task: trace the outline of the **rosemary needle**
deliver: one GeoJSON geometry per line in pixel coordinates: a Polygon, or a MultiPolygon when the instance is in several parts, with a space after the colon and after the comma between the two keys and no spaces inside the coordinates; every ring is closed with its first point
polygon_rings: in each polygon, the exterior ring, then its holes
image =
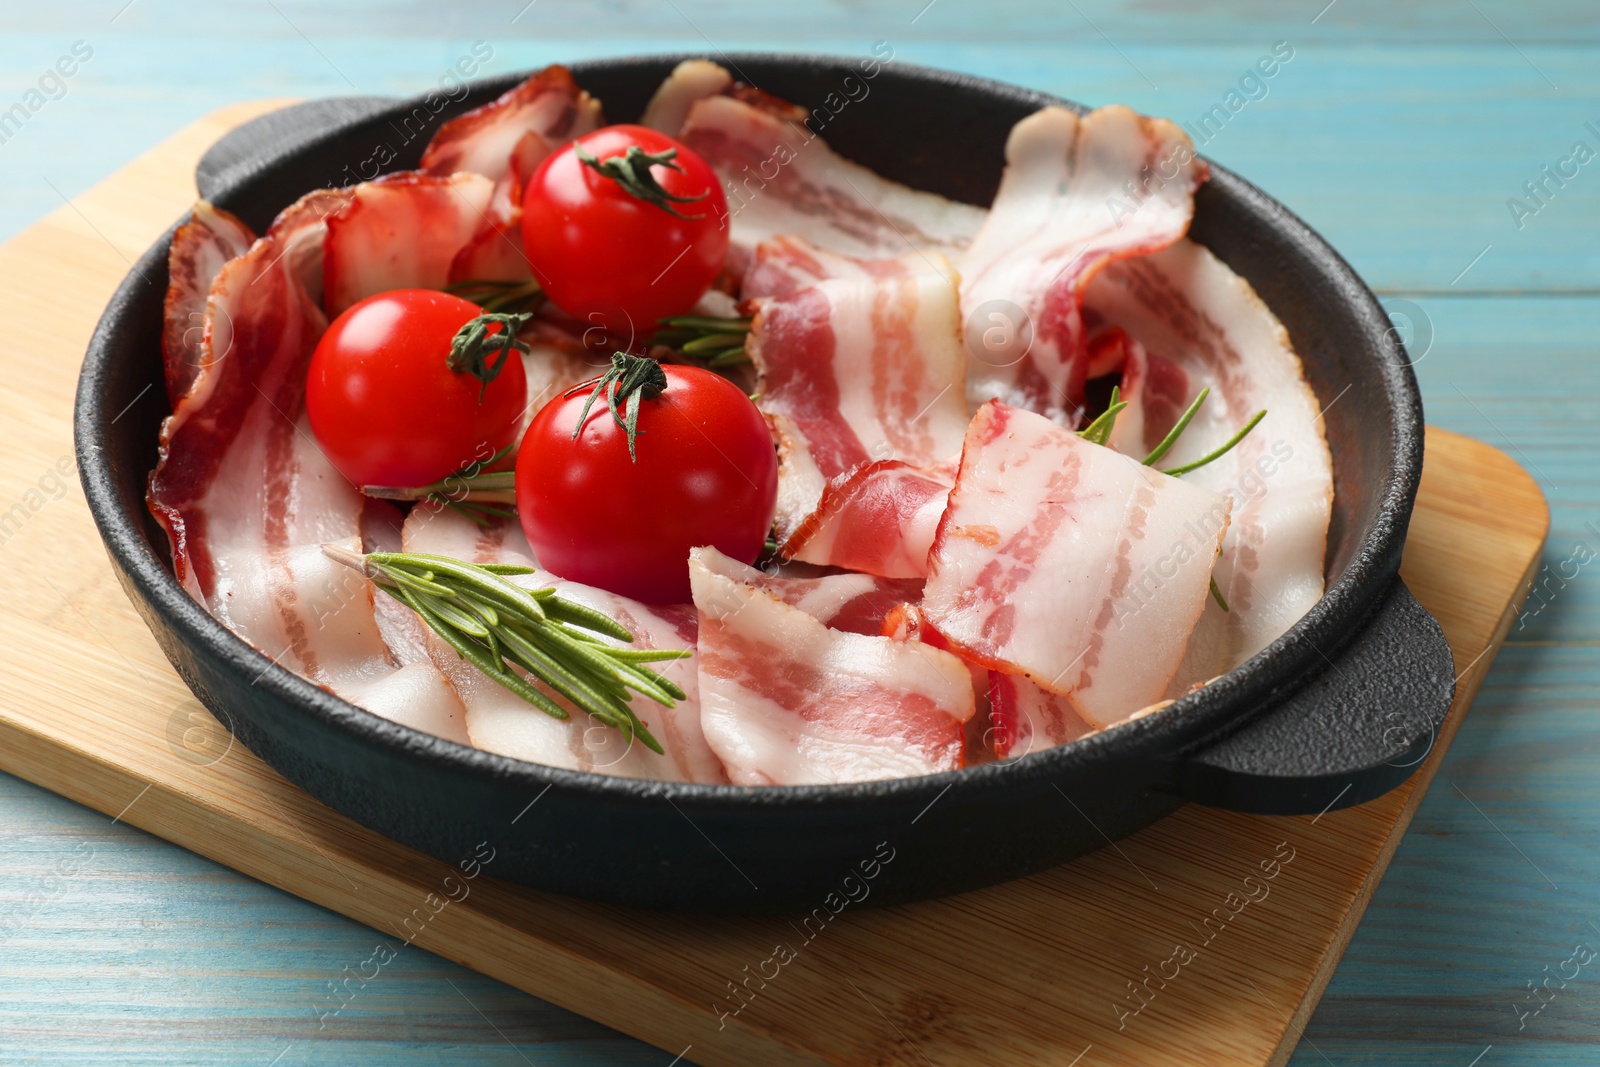
{"type": "Polygon", "coordinates": [[[550,716],[567,720],[569,712],[511,668],[518,667],[579,709],[662,755],[663,748],[630,706],[629,690],[670,708],[685,697],[684,690],[645,664],[689,658],[693,653],[686,649],[638,649],[617,647],[612,641],[631,643],[634,637],[625,627],[602,612],[559,596],[553,588],[530,590],[506,580],[510,576],[534,573],[532,568],[505,564],[478,565],[443,556],[413,553],[374,552],[364,555],[336,545],[321,546],[329,558],[364,574],[378,587],[407,606],[463,658],[499,684],[550,716]]]}

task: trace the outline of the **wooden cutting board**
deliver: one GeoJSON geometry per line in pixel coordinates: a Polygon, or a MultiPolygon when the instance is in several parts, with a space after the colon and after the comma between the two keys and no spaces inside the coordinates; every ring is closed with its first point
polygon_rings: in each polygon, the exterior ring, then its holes
{"type": "Polygon", "coordinates": [[[1443,623],[1461,672],[1456,703],[1432,753],[1409,783],[1371,804],[1318,817],[1262,818],[1190,807],[1111,848],[1045,874],[965,896],[890,910],[848,908],[809,941],[800,924],[774,918],[680,917],[590,905],[479,878],[446,894],[449,866],[382,839],[302,794],[229,738],[178,680],[113,580],[73,472],[70,409],[80,357],[103,303],[140,253],[193,201],[192,164],[223,131],[282,102],[258,102],[226,109],[199,121],[0,248],[0,363],[6,384],[0,403],[0,768],[374,927],[392,951],[413,943],[705,1065],[936,1064],[1155,1065],[1282,1064],[1288,1057],[1523,598],[1548,526],[1547,507],[1532,480],[1503,453],[1460,435],[1429,431],[1427,464],[1402,571],[1413,592],[1443,623]]]}

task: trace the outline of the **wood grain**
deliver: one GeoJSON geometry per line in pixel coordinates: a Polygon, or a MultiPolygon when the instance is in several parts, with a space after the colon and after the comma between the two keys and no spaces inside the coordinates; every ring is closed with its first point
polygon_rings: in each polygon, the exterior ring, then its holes
{"type": "MultiPolygon", "coordinates": [[[[847,912],[812,940],[785,919],[650,916],[535,893],[482,878],[464,901],[429,910],[415,944],[675,1052],[690,1044],[699,1064],[1065,1063],[1092,1048],[1086,1063],[1283,1063],[1510,624],[1544,537],[1548,517],[1536,484],[1502,452],[1454,434],[1435,430],[1403,574],[1445,626],[1462,673],[1457,705],[1432,754],[1411,783],[1368,805],[1315,818],[1253,818],[1191,807],[1114,847],[1032,879],[921,906],[847,912]],[[735,1003],[726,987],[761,967],[781,943],[796,954],[736,1015],[718,1018],[735,1003]],[[1201,924],[1214,907],[1252,883],[1269,889],[1207,940],[1201,924]],[[1134,998],[1128,988],[1172,958],[1176,942],[1194,949],[1176,976],[1134,998]],[[1263,884],[1262,863],[1293,852],[1263,884]]],[[[189,202],[193,158],[223,130],[264,106],[234,107],[191,127],[0,248],[0,317],[12,342],[2,358],[12,390],[0,398],[0,418],[23,429],[0,444],[0,501],[12,500],[0,597],[8,638],[0,654],[0,767],[372,926],[395,945],[452,868],[375,836],[293,789],[239,746],[226,747],[173,674],[114,583],[80,497],[52,489],[63,456],[70,463],[70,401],[76,367],[59,352],[81,350],[98,308],[136,256],[189,202]]]]}

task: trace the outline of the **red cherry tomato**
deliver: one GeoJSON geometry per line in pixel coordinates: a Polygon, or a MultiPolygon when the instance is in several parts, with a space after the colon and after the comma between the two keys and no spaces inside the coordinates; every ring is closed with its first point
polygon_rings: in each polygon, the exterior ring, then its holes
{"type": "Polygon", "coordinates": [[[354,304],[335,320],[318,343],[310,364],[305,404],[314,436],[331,463],[353,484],[417,487],[433,483],[512,444],[526,401],[525,369],[517,352],[509,353],[487,389],[473,374],[451,370],[447,363],[456,331],[483,312],[477,304],[437,290],[405,289],[378,294],[354,304]]]}
{"type": "Polygon", "coordinates": [[[760,554],[773,519],[777,488],[777,462],[771,435],[761,414],[737,386],[713,373],[693,367],[663,366],[668,386],[658,397],[640,401],[635,443],[637,462],[630,460],[626,430],[616,424],[603,397],[596,400],[576,440],[572,439],[590,390],[584,387],[551,401],[533,418],[519,451],[515,481],[517,504],[524,531],[542,566],[563,577],[652,603],[681,603],[690,600],[687,555],[692,547],[708,545],[749,564],[760,554]]]}
{"type": "Polygon", "coordinates": [[[541,286],[558,307],[586,323],[603,327],[624,347],[656,330],[658,319],[687,312],[715,281],[723,267],[728,248],[726,199],[715,174],[699,155],[671,137],[643,126],[619,125],[599,129],[564,146],[548,157],[530,178],[523,200],[522,232],[525,251],[541,286]],[[696,200],[667,202],[671,210],[631,194],[619,182],[580,160],[579,148],[601,163],[625,156],[630,145],[652,155],[676,149],[675,169],[661,164],[644,168],[667,193],[696,200]]]}

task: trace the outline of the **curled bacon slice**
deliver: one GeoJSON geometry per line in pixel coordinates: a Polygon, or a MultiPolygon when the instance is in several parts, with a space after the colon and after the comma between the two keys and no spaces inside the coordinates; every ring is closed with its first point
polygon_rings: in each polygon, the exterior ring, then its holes
{"type": "MultiPolygon", "coordinates": [[[[536,709],[483,674],[437,637],[428,635],[428,647],[433,659],[465,706],[467,730],[475,746],[507,756],[559,767],[646,779],[714,783],[727,782],[720,762],[708,747],[701,729],[694,658],[658,664],[661,673],[684,689],[688,697],[670,709],[635,694],[632,706],[666,750],[664,756],[624,739],[615,728],[597,724],[553,692],[545,690],[573,716],[562,722],[536,709]]],[[[440,554],[473,562],[538,566],[515,519],[481,528],[452,510],[416,507],[407,518],[403,534],[405,551],[440,554]]],[[[654,607],[540,571],[511,579],[530,588],[555,588],[562,596],[603,612],[631,631],[639,648],[695,648],[697,615],[687,606],[654,607]]]]}
{"type": "Polygon", "coordinates": [[[1068,743],[1094,732],[1095,728],[1081,718],[1068,699],[1045,690],[1024,677],[992,671],[988,675],[988,689],[990,724],[987,740],[996,758],[1010,760],[1068,743]]]}
{"type": "Polygon", "coordinates": [[[176,230],[168,255],[169,285],[165,300],[162,342],[163,366],[169,401],[174,405],[187,392],[202,367],[205,304],[213,281],[226,262],[243,254],[255,240],[255,234],[237,217],[202,200],[197,202],[188,220],[176,230]]]}
{"type": "Polygon", "coordinates": [[[306,366],[327,322],[302,282],[302,266],[323,225],[314,212],[304,210],[282,218],[267,235],[220,269],[207,298],[198,375],[162,428],[161,459],[148,488],[149,507],[172,539],[175,573],[188,592],[234,632],[286,667],[369,710],[445,737],[465,741],[462,709],[431,664],[398,665],[380,636],[370,584],[322,555],[323,542],[360,548],[362,503],[356,491],[327,462],[309,434],[303,412],[306,366]]]}
{"type": "Polygon", "coordinates": [[[921,578],[928,574],[928,554],[954,482],[954,464],[924,468],[893,460],[863,463],[832,480],[824,489],[816,507],[782,543],[780,550],[785,557],[819,565],[840,567],[890,578],[921,578]]]}
{"type": "Polygon", "coordinates": [[[980,408],[967,434],[960,471],[934,544],[923,606],[930,622],[967,658],[1001,672],[1024,675],[1043,689],[1066,696],[1084,721],[1103,728],[1160,699],[1178,668],[1188,639],[1206,604],[1212,565],[1228,521],[1230,501],[1217,493],[1166,475],[1081,438],[1040,416],[993,401],[980,408]]]}
{"type": "MultiPolygon", "coordinates": [[[[1150,353],[1160,352],[1187,378],[1190,395],[1208,385],[1212,394],[1162,466],[1188,462],[1216,448],[1257,411],[1265,409],[1268,415],[1232,452],[1183,479],[1226,495],[1232,502],[1232,518],[1214,576],[1230,611],[1209,602],[1168,696],[1230,670],[1280,636],[1323,595],[1324,563],[1333,494],[1331,459],[1322,425],[1320,404],[1308,386],[1286,330],[1248,284],[1202,246],[1183,239],[1162,252],[1112,265],[1088,288],[1087,305],[1125,331],[1150,353]]],[[[1146,425],[1140,447],[1154,437],[1171,404],[1153,387],[1136,392],[1146,425]]]]}
{"type": "Polygon", "coordinates": [[[774,107],[727,95],[714,95],[693,102],[679,137],[710,164],[724,185],[730,219],[735,273],[741,273],[754,247],[779,234],[798,235],[829,251],[852,256],[885,258],[922,248],[953,254],[965,248],[983,220],[984,210],[892,182],[836,154],[803,124],[774,107]]]}
{"type": "Polygon", "coordinates": [[[332,318],[359,300],[384,291],[403,288],[443,288],[450,280],[451,267],[458,254],[489,221],[487,213],[494,182],[482,175],[460,172],[444,178],[406,171],[355,186],[349,203],[327,218],[323,258],[324,305],[332,318]]]}
{"type": "Polygon", "coordinates": [[[1005,173],[991,210],[961,260],[963,310],[970,327],[973,358],[967,392],[974,406],[993,397],[1074,426],[1081,410],[1088,359],[1081,313],[1082,289],[1107,262],[1161,249],[1185,234],[1192,216],[1194,190],[1209,172],[1179,128],[1166,120],[1145,118],[1122,106],[1108,106],[1081,117],[1060,107],[1047,107],[1017,123],[1007,140],[1005,173]]]}
{"type": "Polygon", "coordinates": [[[890,459],[918,466],[930,466],[957,453],[968,418],[962,384],[966,356],[957,335],[958,298],[952,279],[931,268],[908,275],[830,279],[795,293],[763,302],[752,324],[748,350],[760,374],[759,406],[774,421],[780,444],[780,534],[786,538],[816,508],[826,482],[868,461],[890,459]]]}
{"type": "Polygon", "coordinates": [[[962,766],[964,723],[971,718],[975,707],[970,674],[958,658],[933,646],[834,630],[759,586],[749,569],[708,547],[690,553],[691,584],[700,619],[698,653],[702,726],[707,740],[736,784],[798,784],[853,781],[927,774],[962,766]]]}
{"type": "Polygon", "coordinates": [[[930,269],[935,261],[932,257],[924,260],[921,253],[911,252],[897,259],[870,259],[841,255],[823,250],[805,239],[794,235],[780,235],[758,245],[743,278],[740,293],[745,300],[788,295],[828,279],[891,277],[921,273],[930,269]]]}
{"type": "Polygon", "coordinates": [[[652,96],[640,120],[640,124],[675,137],[679,136],[692,106],[699,100],[723,94],[734,86],[734,80],[725,68],[703,59],[689,59],[678,64],[652,96]]]}
{"type": "Polygon", "coordinates": [[[515,157],[526,177],[553,148],[602,125],[601,104],[579,87],[566,67],[554,64],[538,72],[489,103],[461,115],[442,125],[423,152],[419,169],[431,175],[443,177],[466,170],[499,181],[510,175],[515,157]]]}

